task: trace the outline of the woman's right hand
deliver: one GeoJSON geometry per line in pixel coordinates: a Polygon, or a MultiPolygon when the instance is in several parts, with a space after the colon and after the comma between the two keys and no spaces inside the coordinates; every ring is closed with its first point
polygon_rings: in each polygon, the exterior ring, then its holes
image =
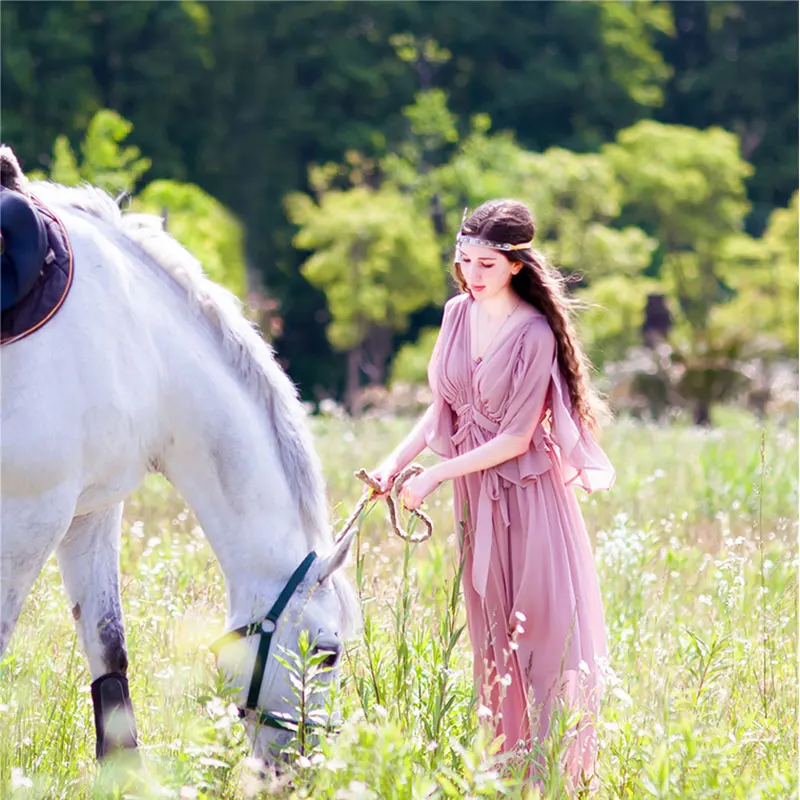
{"type": "Polygon", "coordinates": [[[391,459],[384,462],[374,470],[368,473],[373,480],[381,487],[381,495],[385,495],[391,490],[394,480],[403,468],[391,459]]]}

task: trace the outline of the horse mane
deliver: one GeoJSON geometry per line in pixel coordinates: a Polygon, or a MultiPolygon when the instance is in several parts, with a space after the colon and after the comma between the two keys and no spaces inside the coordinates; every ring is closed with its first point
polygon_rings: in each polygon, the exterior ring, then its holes
{"type": "Polygon", "coordinates": [[[296,388],[276,361],[272,346],[264,340],[242,313],[242,304],[233,294],[207,277],[199,261],[163,228],[162,220],[154,215],[122,212],[112,196],[94,186],[68,187],[48,182],[36,182],[31,185],[32,192],[46,204],[78,211],[98,219],[123,235],[124,239],[138,248],[185,292],[189,305],[210,324],[219,337],[226,360],[253,395],[264,401],[275,429],[280,458],[290,486],[296,495],[309,547],[325,552],[332,547],[332,539],[328,519],[321,465],[314,448],[296,388]]]}

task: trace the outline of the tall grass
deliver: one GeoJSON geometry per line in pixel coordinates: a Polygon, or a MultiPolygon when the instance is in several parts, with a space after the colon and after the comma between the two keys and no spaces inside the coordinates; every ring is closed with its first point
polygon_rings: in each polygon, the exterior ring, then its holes
{"type": "MultiPolygon", "coordinates": [[[[443,487],[428,502],[437,530],[431,541],[412,547],[390,537],[380,506],[362,520],[351,572],[362,599],[364,622],[362,635],[347,648],[338,703],[345,722],[340,734],[296,747],[290,768],[280,776],[265,774],[250,757],[242,728],[215,671],[207,646],[223,629],[224,593],[220,572],[191,513],[165,482],[151,477],[127,505],[122,558],[123,594],[131,666],[129,672],[147,772],[138,782],[126,784],[112,768],[96,768],[88,673],[53,559],[47,566],[27,602],[9,653],[0,664],[0,796],[18,798],[250,798],[264,796],[336,798],[562,797],[557,768],[536,788],[525,782],[525,764],[504,762],[481,725],[483,711],[473,692],[471,656],[463,616],[451,490],[443,487]]],[[[661,428],[620,421],[607,431],[603,442],[619,473],[614,491],[580,498],[595,544],[610,646],[611,670],[600,721],[599,798],[787,798],[797,796],[797,429],[768,426],[764,431],[750,418],[736,416],[722,428],[702,432],[684,425],[661,428]]],[[[375,465],[409,428],[404,420],[343,421],[315,420],[318,447],[324,462],[334,517],[343,521],[359,497],[361,486],[350,476],[357,467],[375,465]]],[[[549,758],[556,767],[561,743],[550,742],[549,758]]]]}

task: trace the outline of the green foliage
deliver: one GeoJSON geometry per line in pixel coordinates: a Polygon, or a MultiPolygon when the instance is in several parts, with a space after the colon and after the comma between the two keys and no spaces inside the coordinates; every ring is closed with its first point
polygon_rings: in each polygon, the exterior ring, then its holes
{"type": "Polygon", "coordinates": [[[748,183],[748,194],[754,208],[749,220],[750,233],[761,233],[772,208],[786,204],[798,185],[797,162],[797,75],[787,65],[798,61],[798,9],[797,4],[736,2],[690,3],[674,0],[669,5],[675,20],[675,37],[663,40],[662,52],[675,73],[666,93],[666,101],[659,117],[662,121],[704,129],[716,125],[737,134],[741,142],[742,156],[756,168],[748,183]]]}
{"type": "Polygon", "coordinates": [[[377,165],[385,179],[390,180],[403,191],[412,194],[417,200],[420,207],[430,207],[441,186],[435,166],[449,163],[455,152],[455,146],[459,140],[459,121],[449,108],[448,96],[438,88],[418,92],[415,96],[415,102],[403,109],[403,115],[407,123],[407,129],[404,136],[396,145],[380,158],[377,165]]]}
{"type": "Polygon", "coordinates": [[[612,169],[602,155],[573,153],[559,148],[552,148],[542,154],[525,154],[523,160],[521,196],[542,220],[537,236],[553,262],[563,269],[582,273],[590,283],[595,277],[621,274],[633,279],[649,265],[656,242],[637,227],[629,226],[621,230],[613,227],[621,213],[622,189],[612,169]]]}
{"type": "Polygon", "coordinates": [[[208,43],[211,36],[209,4],[198,2],[161,3],[154,0],[120,4],[72,0],[37,4],[8,3],[3,6],[3,137],[20,155],[25,166],[37,166],[57,136],[66,134],[74,148],[94,115],[101,109],[112,109],[131,121],[136,131],[136,143],[153,161],[156,172],[161,177],[199,182],[197,175],[188,176],[186,158],[209,121],[208,73],[212,70],[208,43]]]}
{"type": "Polygon", "coordinates": [[[225,286],[242,299],[247,289],[246,268],[241,225],[234,215],[215,199],[196,186],[160,179],[149,184],[135,197],[134,206],[137,210],[166,216],[166,229],[200,261],[209,277],[225,286]]]}
{"type": "Polygon", "coordinates": [[[428,37],[423,37],[419,39],[412,34],[397,34],[390,37],[389,42],[395,50],[399,59],[410,64],[443,64],[450,60],[452,55],[447,49],[441,48],[435,40],[428,37]]]}
{"type": "Polygon", "coordinates": [[[578,322],[581,341],[593,364],[600,369],[608,362],[622,359],[630,348],[640,345],[642,341],[641,327],[644,321],[644,312],[647,294],[659,292],[660,287],[657,281],[646,278],[632,279],[620,274],[601,277],[593,281],[589,287],[580,291],[578,295],[585,307],[580,313],[578,322]]]}
{"type": "Polygon", "coordinates": [[[661,249],[661,278],[680,310],[694,341],[707,329],[711,307],[727,298],[719,269],[719,257],[728,238],[741,230],[747,207],[744,180],[753,170],[741,159],[737,137],[720,129],[704,131],[644,121],[619,134],[617,141],[603,149],[623,185],[623,201],[627,216],[650,228],[659,238],[661,249]]]}
{"type": "MultiPolygon", "coordinates": [[[[244,297],[247,284],[242,228],[236,217],[215,199],[198,187],[169,180],[158,180],[147,185],[134,199],[134,206],[137,210],[167,217],[167,230],[201,262],[207,274],[240,297],[244,297]]],[[[49,176],[41,172],[32,174],[31,178],[46,178],[65,185],[78,185],[85,182],[98,186],[113,194],[132,191],[150,165],[149,159],[141,157],[137,146],[119,146],[132,133],[132,124],[112,111],[100,110],[91,120],[81,145],[82,158],[80,164],[66,137],[60,135],[55,142],[49,176]]]]}
{"type": "Polygon", "coordinates": [[[744,180],[752,174],[752,167],[741,158],[738,136],[718,128],[702,131],[685,127],[644,121],[619,133],[615,142],[606,146],[604,151],[623,186],[623,202],[630,216],[653,228],[668,253],[691,249],[705,256],[712,254],[715,246],[727,236],[741,230],[748,207],[744,180]]]}
{"type": "Polygon", "coordinates": [[[80,171],[83,179],[112,193],[131,191],[139,179],[150,168],[151,160],[141,157],[139,148],[132,145],[121,147],[120,143],[127,138],[133,128],[132,124],[113,111],[103,109],[96,113],[89,125],[81,146],[82,160],[80,171]]]}
{"type": "Polygon", "coordinates": [[[666,3],[648,1],[631,3],[609,2],[600,4],[601,17],[600,21],[602,38],[607,48],[610,72],[616,83],[625,87],[632,99],[644,106],[657,107],[664,103],[663,86],[674,71],[663,61],[663,56],[654,45],[655,34],[674,36],[675,30],[671,10],[666,3]]]}
{"type": "Polygon", "coordinates": [[[458,230],[464,206],[474,209],[479,204],[490,198],[517,195],[522,187],[522,173],[524,168],[526,153],[509,133],[490,134],[491,120],[483,114],[472,118],[468,135],[461,140],[457,150],[449,160],[433,172],[424,191],[431,196],[436,193],[445,209],[447,234],[451,240],[448,244],[452,247],[452,232],[458,230]]]}
{"type": "MultiPolygon", "coordinates": [[[[139,148],[135,146],[120,146],[132,131],[132,124],[113,111],[104,109],[97,112],[91,119],[80,147],[82,159],[79,164],[66,136],[59,136],[55,141],[49,179],[67,185],[75,185],[85,182],[98,186],[113,194],[131,191],[141,177],[150,167],[151,163],[149,159],[141,157],[139,148]]],[[[43,173],[34,173],[32,177],[37,178],[44,177],[43,173]]]]}
{"type": "Polygon", "coordinates": [[[447,95],[442,89],[430,89],[416,94],[414,104],[402,110],[410,125],[411,139],[405,144],[403,156],[412,164],[420,164],[428,152],[434,152],[458,141],[458,132],[456,126],[456,118],[449,109],[447,95]]]}
{"type": "Polygon", "coordinates": [[[439,332],[439,328],[425,328],[420,331],[418,339],[414,343],[409,342],[401,346],[394,358],[392,364],[389,383],[390,385],[402,383],[417,384],[423,384],[427,382],[427,369],[439,332]]]}
{"type": "MultiPolygon", "coordinates": [[[[744,181],[752,174],[752,167],[741,158],[739,137],[717,128],[701,131],[679,126],[666,126],[653,122],[642,122],[620,133],[616,142],[603,149],[623,183],[625,214],[652,229],[660,243],[660,278],[676,312],[676,326],[671,335],[676,360],[684,368],[678,391],[696,404],[696,422],[708,422],[710,403],[732,396],[747,384],[742,372],[742,361],[756,351],[749,345],[755,331],[743,324],[742,311],[762,311],[770,319],[796,320],[797,297],[775,302],[769,296],[771,290],[756,292],[743,273],[759,276],[762,284],[776,281],[769,269],[747,269],[759,247],[741,233],[748,208],[744,181]],[[738,302],[726,308],[738,292],[738,302]]],[[[791,254],[791,229],[778,225],[778,233],[771,232],[772,245],[765,243],[764,253],[776,248],[786,256],[766,259],[776,272],[791,254]]],[[[796,268],[782,268],[781,289],[796,287],[796,268]]]]}
{"type": "Polygon", "coordinates": [[[732,332],[754,339],[753,346],[757,350],[761,339],[765,348],[796,359],[798,351],[798,196],[795,192],[788,208],[774,210],[762,239],[755,239],[743,234],[726,240],[722,258],[726,283],[736,294],[730,302],[712,308],[712,325],[718,330],[732,332]],[[749,321],[755,322],[755,330],[750,329],[749,321]]]}
{"type": "MultiPolygon", "coordinates": [[[[56,140],[53,147],[53,158],[50,168],[49,180],[68,186],[78,186],[82,181],[81,171],[78,165],[76,156],[65,136],[59,136],[56,140]]],[[[35,173],[30,176],[34,179],[45,178],[44,173],[35,173]]]]}
{"type": "MultiPolygon", "coordinates": [[[[133,141],[153,162],[153,176],[198,184],[238,215],[248,232],[248,256],[281,307],[286,334],[280,345],[294,377],[309,393],[313,385],[335,392],[343,362],[330,353],[322,331],[308,322],[324,314],[325,294],[312,290],[298,269],[303,257],[292,248],[294,229],[284,214],[283,197],[308,188],[308,164],[342,163],[355,151],[423,201],[467,184],[444,203],[446,229],[438,244],[447,249],[462,208],[491,196],[520,193],[510,157],[506,177],[495,170],[514,142],[519,150],[544,154],[553,148],[591,155],[643,118],[701,130],[718,127],[737,134],[743,156],[756,170],[746,180],[752,211],[745,213],[749,234],[760,234],[774,208],[785,205],[797,186],[797,4],[729,2],[487,3],[162,3],[151,0],[122,4],[70,0],[61,3],[2,3],[2,49],[3,135],[28,171],[46,167],[55,138],[58,172],[71,182],[77,180],[80,140],[98,109],[113,109],[134,123],[133,141]],[[459,165],[463,180],[435,185],[430,171],[449,163],[459,142],[490,126],[507,138],[486,137],[465,147],[484,161],[459,165]]],[[[609,252],[641,249],[641,238],[616,240],[619,231],[635,224],[665,245],[648,214],[636,215],[627,202],[622,216],[589,221],[570,255],[572,237],[560,236],[565,260],[594,280],[609,252]],[[587,237],[594,221],[606,227],[594,245],[587,237]]],[[[706,216],[690,211],[695,193],[680,197],[688,223],[706,216]]],[[[698,271],[729,257],[716,251],[702,256],[698,271]]],[[[675,162],[667,150],[657,149],[652,167],[675,162]]],[[[661,264],[660,252],[647,273],[655,276],[661,264]]],[[[692,272],[694,265],[673,264],[674,270],[692,272]]],[[[546,204],[535,210],[545,224],[546,204]]]]}
{"type": "Polygon", "coordinates": [[[432,227],[429,220],[417,210],[411,199],[403,195],[389,183],[378,189],[358,187],[345,191],[330,191],[322,195],[318,204],[308,196],[296,194],[287,198],[287,211],[293,222],[301,228],[295,238],[295,244],[302,249],[316,251],[304,264],[301,271],[311,283],[325,291],[332,320],[328,327],[328,337],[334,347],[341,350],[352,349],[365,340],[373,327],[387,327],[396,331],[405,330],[411,313],[433,302],[444,302],[444,276],[432,227]]]}

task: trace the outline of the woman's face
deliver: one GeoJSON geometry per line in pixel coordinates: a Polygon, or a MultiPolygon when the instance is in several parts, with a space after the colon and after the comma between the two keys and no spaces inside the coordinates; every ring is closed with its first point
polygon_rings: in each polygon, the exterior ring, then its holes
{"type": "Polygon", "coordinates": [[[508,290],[512,276],[519,271],[520,263],[511,262],[508,257],[500,252],[487,247],[469,244],[465,244],[459,248],[461,272],[473,298],[480,301],[501,295],[508,290]]]}

